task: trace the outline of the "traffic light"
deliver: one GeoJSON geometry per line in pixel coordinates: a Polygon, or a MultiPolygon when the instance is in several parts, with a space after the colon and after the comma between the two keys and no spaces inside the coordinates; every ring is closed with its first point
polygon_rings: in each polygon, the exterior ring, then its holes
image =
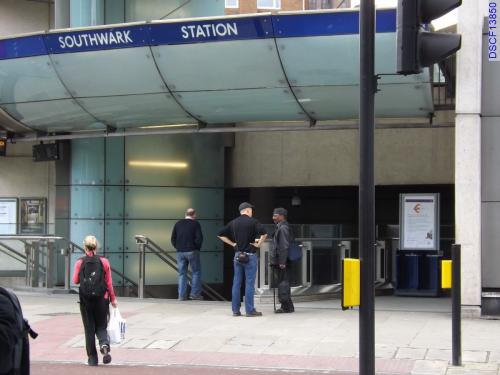
{"type": "Polygon", "coordinates": [[[460,49],[461,43],[461,36],[457,34],[432,32],[428,31],[430,22],[442,16],[461,5],[462,0],[398,0],[397,17],[397,73],[406,75],[422,73],[422,67],[428,67],[445,59],[460,49]]]}

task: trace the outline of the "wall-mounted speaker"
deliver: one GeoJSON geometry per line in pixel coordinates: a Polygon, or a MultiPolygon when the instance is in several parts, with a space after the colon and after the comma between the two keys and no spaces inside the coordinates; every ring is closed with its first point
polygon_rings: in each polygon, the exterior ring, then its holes
{"type": "Polygon", "coordinates": [[[46,161],[56,161],[60,159],[59,150],[59,145],[56,141],[56,143],[43,144],[33,145],[33,159],[35,162],[46,161]]]}

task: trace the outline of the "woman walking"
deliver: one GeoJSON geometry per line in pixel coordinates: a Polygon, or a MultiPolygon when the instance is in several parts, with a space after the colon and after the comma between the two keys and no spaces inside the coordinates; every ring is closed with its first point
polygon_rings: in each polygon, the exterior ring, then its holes
{"type": "Polygon", "coordinates": [[[99,245],[97,240],[94,236],[90,235],[85,238],[83,245],[84,246],[85,256],[79,259],[75,264],[73,279],[73,283],[79,285],[80,310],[85,332],[86,349],[87,353],[89,366],[98,366],[98,356],[95,344],[95,337],[97,336],[100,348],[100,351],[103,355],[102,363],[106,364],[111,362],[109,338],[107,332],[107,326],[109,314],[109,301],[114,307],[118,307],[115,294],[112,283],[111,269],[109,261],[105,258],[97,255],[99,245]]]}

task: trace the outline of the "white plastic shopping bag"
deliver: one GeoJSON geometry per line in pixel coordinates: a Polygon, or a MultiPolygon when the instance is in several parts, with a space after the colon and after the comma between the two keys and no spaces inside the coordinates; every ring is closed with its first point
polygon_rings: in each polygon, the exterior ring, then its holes
{"type": "Polygon", "coordinates": [[[122,317],[120,313],[118,308],[115,308],[110,305],[110,318],[108,323],[107,330],[111,344],[118,344],[122,342],[125,338],[126,321],[122,317]]]}

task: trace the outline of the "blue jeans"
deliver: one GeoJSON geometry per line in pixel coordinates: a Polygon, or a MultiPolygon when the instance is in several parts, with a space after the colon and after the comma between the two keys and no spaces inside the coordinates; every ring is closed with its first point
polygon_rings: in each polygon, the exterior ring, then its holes
{"type": "Polygon", "coordinates": [[[201,294],[201,274],[200,251],[195,251],[183,252],[177,251],[177,263],[179,275],[178,280],[178,289],[179,299],[187,299],[187,278],[188,264],[191,268],[192,274],[191,297],[199,297],[201,294]]]}
{"type": "Polygon", "coordinates": [[[249,254],[249,262],[244,264],[237,262],[237,256],[240,252],[236,252],[233,260],[234,266],[234,274],[232,290],[232,309],[233,313],[239,312],[241,304],[241,285],[244,278],[245,280],[245,309],[247,314],[255,310],[254,305],[254,295],[257,266],[258,257],[254,254],[249,254]]]}

